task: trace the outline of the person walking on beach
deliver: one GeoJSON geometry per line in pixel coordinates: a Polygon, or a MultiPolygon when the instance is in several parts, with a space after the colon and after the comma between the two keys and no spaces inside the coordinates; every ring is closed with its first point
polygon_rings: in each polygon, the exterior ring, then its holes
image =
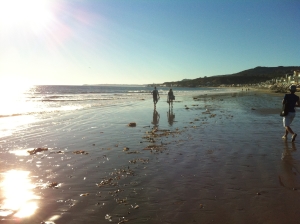
{"type": "Polygon", "coordinates": [[[174,98],[175,98],[173,92],[171,88],[168,93],[168,97],[167,102],[169,103],[169,107],[171,103],[172,106],[173,102],[174,98]]]}
{"type": "Polygon", "coordinates": [[[295,116],[295,109],[296,105],[298,108],[300,105],[299,96],[295,95],[296,89],[297,89],[295,85],[291,85],[289,89],[290,90],[290,94],[285,94],[283,101],[282,99],[282,104],[288,104],[288,113],[287,115],[283,117],[283,125],[285,129],[285,133],[282,138],[287,140],[287,136],[289,132],[292,136],[292,142],[294,142],[297,135],[291,128],[290,126],[295,116]]]}
{"type": "Polygon", "coordinates": [[[152,92],[154,105],[156,105],[156,104],[158,101],[159,94],[157,89],[156,88],[155,86],[154,89],[152,92]]]}

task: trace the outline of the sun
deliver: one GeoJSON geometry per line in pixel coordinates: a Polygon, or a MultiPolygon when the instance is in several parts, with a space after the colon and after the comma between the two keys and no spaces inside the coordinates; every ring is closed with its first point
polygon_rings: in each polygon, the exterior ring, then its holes
{"type": "Polygon", "coordinates": [[[34,29],[39,28],[46,25],[50,21],[52,16],[51,13],[51,0],[0,0],[0,27],[9,29],[14,28],[27,28],[29,27],[34,29]]]}

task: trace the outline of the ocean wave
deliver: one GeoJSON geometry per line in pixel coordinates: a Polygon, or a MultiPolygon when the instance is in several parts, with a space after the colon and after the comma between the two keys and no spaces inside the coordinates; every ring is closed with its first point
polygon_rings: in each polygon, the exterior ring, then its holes
{"type": "Polygon", "coordinates": [[[4,115],[0,115],[0,118],[11,117],[20,116],[25,114],[2,114],[4,115]]]}
{"type": "Polygon", "coordinates": [[[19,113],[4,113],[0,114],[0,119],[3,118],[3,119],[5,118],[14,117],[32,115],[40,115],[50,113],[55,113],[68,111],[72,111],[84,108],[85,107],[90,107],[90,106],[86,104],[85,106],[81,105],[62,105],[58,107],[55,106],[49,107],[31,108],[31,110],[24,111],[19,113]]]}
{"type": "Polygon", "coordinates": [[[129,90],[128,93],[151,93],[151,91],[147,90],[129,90]]]}
{"type": "Polygon", "coordinates": [[[93,98],[77,99],[58,99],[60,98],[54,99],[41,99],[41,102],[81,102],[96,101],[100,101],[117,100],[122,100],[129,99],[129,97],[108,97],[106,98],[93,98]]]}

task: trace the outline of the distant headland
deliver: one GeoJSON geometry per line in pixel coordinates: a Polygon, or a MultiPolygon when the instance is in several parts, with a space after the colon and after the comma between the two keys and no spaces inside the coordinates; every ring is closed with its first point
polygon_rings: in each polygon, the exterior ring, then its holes
{"type": "Polygon", "coordinates": [[[263,67],[259,66],[254,68],[231,74],[213,76],[207,77],[208,76],[201,77],[194,79],[184,79],[180,81],[166,82],[159,84],[150,84],[147,86],[155,86],[178,87],[203,87],[232,86],[248,86],[259,85],[263,83],[268,83],[269,85],[277,83],[287,83],[298,82],[298,78],[300,75],[300,66],[289,66],[267,67],[263,67]]]}

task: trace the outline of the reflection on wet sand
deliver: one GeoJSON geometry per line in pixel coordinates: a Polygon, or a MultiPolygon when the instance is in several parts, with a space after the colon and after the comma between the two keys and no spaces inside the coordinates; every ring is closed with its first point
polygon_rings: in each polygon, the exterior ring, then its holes
{"type": "Polygon", "coordinates": [[[294,159],[293,158],[292,153],[296,151],[297,150],[296,147],[295,143],[291,143],[286,141],[284,143],[284,151],[283,151],[281,159],[282,159],[282,165],[284,173],[283,174],[279,176],[279,182],[281,186],[289,188],[295,190],[297,189],[298,182],[297,180],[297,176],[299,173],[298,169],[297,168],[297,161],[294,159]]]}
{"type": "Polygon", "coordinates": [[[1,174],[1,190],[0,194],[1,202],[0,213],[0,217],[6,217],[11,216],[15,217],[20,218],[28,217],[35,213],[35,212],[38,207],[37,203],[35,200],[40,198],[33,193],[32,189],[36,188],[31,182],[29,176],[29,172],[27,171],[11,170],[1,174]]]}
{"type": "Polygon", "coordinates": [[[297,150],[296,146],[294,142],[290,143],[286,141],[284,142],[285,146],[284,144],[284,150],[282,154],[282,158],[281,159],[286,161],[290,161],[293,160],[291,153],[292,152],[297,150]],[[291,148],[289,148],[289,144],[291,144],[291,148]]]}
{"type": "Polygon", "coordinates": [[[153,121],[151,122],[156,128],[158,126],[159,122],[160,116],[156,109],[156,107],[153,112],[153,121]]]}
{"type": "Polygon", "coordinates": [[[174,122],[175,114],[173,112],[173,107],[170,108],[169,106],[169,111],[167,112],[168,122],[170,126],[172,126],[174,122]]]}
{"type": "MultiPolygon", "coordinates": [[[[34,116],[30,115],[26,115],[18,116],[17,115],[13,116],[1,117],[0,124],[0,137],[3,137],[12,135],[17,130],[21,128],[23,128],[28,124],[36,122],[37,120],[34,116]]],[[[21,107],[19,104],[18,107],[21,107]]],[[[3,107],[3,105],[0,106],[3,107]]]]}

